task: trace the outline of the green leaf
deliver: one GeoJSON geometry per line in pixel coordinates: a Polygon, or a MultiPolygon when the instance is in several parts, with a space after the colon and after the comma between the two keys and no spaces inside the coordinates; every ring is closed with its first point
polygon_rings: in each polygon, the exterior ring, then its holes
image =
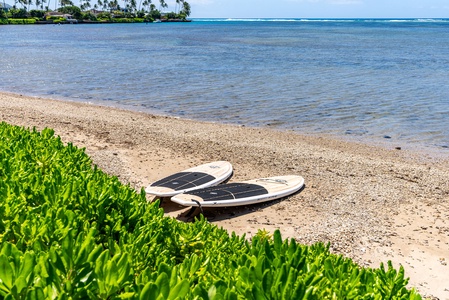
{"type": "Polygon", "coordinates": [[[105,279],[105,284],[110,287],[117,287],[118,285],[118,281],[119,273],[118,275],[119,270],[114,260],[110,260],[106,263],[103,273],[104,271],[105,279]]]}
{"type": "Polygon", "coordinates": [[[179,297],[180,299],[184,298],[187,294],[189,292],[190,288],[189,282],[185,279],[181,281],[175,286],[175,287],[171,289],[167,299],[172,300],[173,300],[179,297]]]}
{"type": "MultiPolygon", "coordinates": [[[[18,275],[21,276],[26,279],[30,277],[30,275],[33,271],[35,264],[35,257],[34,253],[26,252],[21,263],[18,275]]],[[[30,279],[27,280],[31,282],[33,281],[32,278],[30,279]]]]}
{"type": "Polygon", "coordinates": [[[286,282],[284,282],[284,287],[282,292],[283,294],[283,298],[286,299],[292,299],[291,295],[293,291],[293,289],[297,276],[297,272],[295,269],[291,268],[290,268],[288,273],[288,277],[286,282]]]}
{"type": "Polygon", "coordinates": [[[199,284],[197,285],[196,285],[192,292],[193,296],[196,296],[197,299],[209,299],[209,296],[208,291],[204,288],[203,284],[199,284]]]}
{"type": "Polygon", "coordinates": [[[156,284],[152,282],[148,282],[141,291],[139,300],[157,299],[159,292],[158,286],[156,284]]]}
{"type": "Polygon", "coordinates": [[[301,281],[300,281],[296,283],[296,286],[295,286],[291,296],[291,299],[303,299],[305,295],[306,291],[306,289],[303,282],[301,281]]]}
{"type": "Polygon", "coordinates": [[[119,285],[122,284],[128,280],[132,275],[131,269],[129,263],[129,257],[128,253],[124,253],[120,255],[120,258],[117,263],[117,269],[118,267],[117,273],[118,277],[117,278],[117,282],[119,285]]]}
{"type": "MultiPolygon", "coordinates": [[[[266,294],[260,288],[258,284],[254,284],[252,288],[252,294],[255,300],[265,300],[268,298],[264,295],[266,294]]],[[[285,299],[287,299],[286,297],[285,299]]]]}
{"type": "Polygon", "coordinates": [[[99,278],[104,279],[105,276],[104,271],[106,264],[110,256],[109,254],[109,250],[107,249],[100,254],[100,255],[95,262],[95,272],[99,278]]]}
{"type": "Polygon", "coordinates": [[[46,297],[44,292],[42,288],[40,287],[35,287],[33,288],[27,292],[26,299],[29,300],[46,300],[46,297]]]}
{"type": "Polygon", "coordinates": [[[50,262],[52,266],[54,266],[56,270],[63,274],[67,274],[67,270],[62,258],[60,254],[59,255],[59,250],[52,247],[49,252],[50,256],[50,262]]]}
{"type": "Polygon", "coordinates": [[[95,246],[95,241],[93,237],[96,232],[96,230],[92,228],[89,232],[87,236],[83,239],[81,239],[85,236],[82,234],[79,235],[75,244],[78,249],[75,253],[76,259],[75,257],[74,264],[75,266],[79,266],[87,261],[89,261],[89,257],[91,254],[95,246]]]}
{"type": "Polygon", "coordinates": [[[10,264],[7,257],[3,254],[0,254],[0,287],[3,285],[6,289],[3,290],[8,291],[12,289],[14,277],[14,273],[13,269],[10,264]]]}
{"type": "Polygon", "coordinates": [[[73,279],[73,283],[78,286],[81,287],[86,286],[93,282],[95,277],[94,275],[94,271],[93,267],[91,263],[86,263],[78,267],[75,277],[73,279]]]}
{"type": "Polygon", "coordinates": [[[164,298],[167,298],[169,294],[170,289],[169,282],[169,278],[167,274],[165,273],[161,273],[158,277],[156,281],[156,285],[158,286],[159,292],[164,298]]]}
{"type": "Polygon", "coordinates": [[[201,260],[196,254],[194,254],[191,257],[190,271],[189,269],[190,276],[191,275],[195,274],[201,266],[202,261],[201,260]]]}
{"type": "MultiPolygon", "coordinates": [[[[124,292],[126,293],[122,293],[119,295],[118,296],[119,299],[131,299],[135,297],[135,293],[133,292],[124,292]]],[[[147,298],[150,299],[152,298],[147,298]]]]}
{"type": "Polygon", "coordinates": [[[327,258],[324,262],[324,267],[325,273],[327,278],[332,281],[336,280],[336,272],[335,272],[332,260],[329,258],[327,258]]]}
{"type": "Polygon", "coordinates": [[[209,288],[208,293],[208,298],[211,299],[215,299],[215,297],[217,294],[217,287],[216,289],[215,285],[213,285],[209,288]]]}
{"type": "Polygon", "coordinates": [[[103,247],[101,245],[97,245],[89,254],[87,258],[87,262],[95,262],[97,261],[99,256],[101,255],[103,251],[103,247]]]}
{"type": "Polygon", "coordinates": [[[279,230],[275,230],[273,235],[274,243],[274,247],[277,253],[280,253],[281,251],[282,243],[282,239],[281,234],[279,230]]]}

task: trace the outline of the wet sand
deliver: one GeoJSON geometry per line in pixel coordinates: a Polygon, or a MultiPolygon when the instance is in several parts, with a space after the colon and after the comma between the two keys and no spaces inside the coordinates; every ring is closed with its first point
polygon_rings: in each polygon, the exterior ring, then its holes
{"type": "MultiPolygon", "coordinates": [[[[139,190],[161,177],[199,164],[217,160],[228,160],[234,165],[234,175],[229,182],[269,176],[296,174],[305,177],[306,185],[301,192],[285,199],[257,205],[230,208],[206,209],[204,213],[211,223],[250,238],[260,229],[272,231],[279,228],[284,238],[293,238],[304,244],[319,242],[330,243],[332,252],[352,258],[362,266],[379,267],[380,263],[391,260],[395,267],[404,266],[410,287],[414,287],[424,296],[442,299],[449,299],[449,171],[449,159],[442,157],[437,158],[420,152],[373,146],[340,140],[326,136],[301,135],[294,132],[201,122],[161,116],[75,102],[60,101],[0,93],[0,119],[10,124],[40,129],[50,127],[65,141],[84,148],[99,167],[139,190]]],[[[187,209],[165,200],[162,206],[167,215],[184,221],[187,209]]]]}

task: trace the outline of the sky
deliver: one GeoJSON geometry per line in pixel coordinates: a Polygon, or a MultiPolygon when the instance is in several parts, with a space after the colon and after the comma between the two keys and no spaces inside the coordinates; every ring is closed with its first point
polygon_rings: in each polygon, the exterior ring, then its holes
{"type": "Polygon", "coordinates": [[[187,0],[191,6],[192,12],[191,17],[213,17],[236,18],[449,18],[449,0],[187,0]]]}
{"type": "MultiPolygon", "coordinates": [[[[191,18],[449,18],[449,0],[186,0],[191,6],[191,18]]],[[[175,0],[165,0],[169,6],[167,11],[175,11],[175,0]]],[[[4,1],[10,5],[14,4],[14,0],[0,0],[0,3],[4,1]]],[[[151,0],[155,4],[159,4],[159,0],[151,0]]],[[[91,0],[91,4],[97,1],[91,0]]],[[[75,0],[75,5],[79,0],[75,0]]]]}

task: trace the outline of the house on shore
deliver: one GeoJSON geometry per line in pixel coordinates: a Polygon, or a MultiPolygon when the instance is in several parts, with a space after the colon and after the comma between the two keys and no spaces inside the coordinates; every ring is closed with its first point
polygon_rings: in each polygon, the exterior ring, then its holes
{"type": "Polygon", "coordinates": [[[66,22],[71,24],[75,24],[78,23],[78,20],[73,18],[71,14],[64,14],[60,12],[56,11],[54,11],[46,13],[45,17],[60,18],[65,19],[66,22]]]}

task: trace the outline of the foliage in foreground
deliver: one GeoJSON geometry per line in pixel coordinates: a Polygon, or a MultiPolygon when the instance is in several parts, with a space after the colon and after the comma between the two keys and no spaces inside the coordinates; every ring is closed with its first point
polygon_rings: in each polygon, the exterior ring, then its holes
{"type": "Polygon", "coordinates": [[[0,123],[0,298],[9,299],[266,299],[422,299],[414,290],[407,290],[403,267],[396,271],[390,263],[377,269],[363,269],[348,259],[329,253],[329,248],[321,244],[310,246],[299,245],[293,240],[282,240],[277,230],[270,239],[262,232],[251,241],[219,229],[202,218],[193,223],[183,223],[164,216],[157,203],[147,204],[144,191],[138,193],[95,167],[84,151],[70,144],[64,145],[50,128],[39,132],[0,123]]]}

